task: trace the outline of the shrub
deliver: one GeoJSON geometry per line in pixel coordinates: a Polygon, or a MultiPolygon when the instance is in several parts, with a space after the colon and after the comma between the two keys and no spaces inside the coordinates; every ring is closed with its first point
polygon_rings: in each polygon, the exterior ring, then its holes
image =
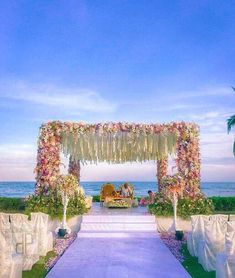
{"type": "MultiPolygon", "coordinates": [[[[27,201],[26,212],[30,213],[31,212],[43,212],[48,214],[53,218],[57,218],[62,219],[63,215],[63,207],[62,203],[61,196],[56,193],[56,191],[51,191],[48,196],[44,196],[44,195],[39,196],[33,195],[29,197],[27,201]]],[[[79,194],[75,194],[74,196],[70,198],[68,205],[67,212],[67,218],[69,218],[75,215],[79,215],[83,214],[88,211],[87,210],[85,204],[85,198],[83,195],[79,194]]]]}
{"type": "Polygon", "coordinates": [[[93,202],[100,202],[100,195],[94,195],[93,198],[93,202]]]}
{"type": "Polygon", "coordinates": [[[155,215],[162,216],[169,216],[173,215],[173,208],[172,203],[170,200],[170,199],[165,198],[163,194],[159,193],[157,193],[155,198],[155,202],[154,204],[150,204],[148,207],[150,213],[155,215]]]}
{"type": "Polygon", "coordinates": [[[214,208],[213,204],[211,200],[203,197],[200,197],[196,199],[185,198],[179,200],[177,209],[178,211],[178,215],[184,218],[187,218],[192,215],[202,214],[206,215],[213,214],[214,210],[214,208]]]}
{"type": "MultiPolygon", "coordinates": [[[[209,199],[204,198],[203,196],[199,196],[198,198],[193,199],[187,198],[183,198],[178,201],[177,211],[177,215],[183,218],[188,218],[192,215],[197,214],[212,214],[214,211],[213,202],[209,199]]],[[[160,216],[172,216],[173,214],[173,207],[172,203],[170,199],[166,198],[161,194],[157,194],[156,196],[155,203],[149,205],[149,210],[152,214],[160,216]]]]}
{"type": "Polygon", "coordinates": [[[212,201],[216,211],[235,211],[235,196],[233,197],[210,197],[209,199],[212,201]]]}
{"type": "Polygon", "coordinates": [[[19,211],[21,212],[25,210],[26,204],[25,199],[19,198],[14,198],[0,197],[0,211],[4,211],[13,212],[17,211],[18,213],[19,211]]]}

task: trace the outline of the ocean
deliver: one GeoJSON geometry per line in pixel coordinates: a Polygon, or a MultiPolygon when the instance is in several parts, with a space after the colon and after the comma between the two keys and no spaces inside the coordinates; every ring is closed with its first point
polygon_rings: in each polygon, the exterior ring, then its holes
{"type": "MultiPolygon", "coordinates": [[[[25,197],[29,195],[34,193],[35,182],[0,182],[0,196],[9,197],[25,197]]],[[[201,189],[204,194],[209,197],[212,196],[235,196],[235,182],[201,182],[201,189]]],[[[146,196],[148,190],[156,191],[157,187],[157,182],[130,182],[134,187],[136,196],[146,196]]],[[[101,187],[105,182],[81,182],[81,184],[84,188],[87,195],[99,195],[101,187]]],[[[124,182],[111,182],[117,187],[124,182]]]]}

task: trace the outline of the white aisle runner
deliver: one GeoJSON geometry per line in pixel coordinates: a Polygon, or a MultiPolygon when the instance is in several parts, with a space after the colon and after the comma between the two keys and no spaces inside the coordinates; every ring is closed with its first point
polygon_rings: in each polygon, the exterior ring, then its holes
{"type": "Polygon", "coordinates": [[[47,278],[189,278],[190,276],[171,253],[161,240],[156,231],[156,227],[155,218],[150,215],[84,215],[82,225],[77,238],[74,242],[67,250],[47,276],[47,278]]]}

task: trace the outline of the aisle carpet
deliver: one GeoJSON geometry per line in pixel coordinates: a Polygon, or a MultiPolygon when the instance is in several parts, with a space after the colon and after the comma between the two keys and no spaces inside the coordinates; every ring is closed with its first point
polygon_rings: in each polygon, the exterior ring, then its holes
{"type": "Polygon", "coordinates": [[[171,253],[161,240],[156,231],[156,227],[155,218],[150,215],[87,215],[83,217],[82,226],[77,238],[74,242],[64,254],[47,276],[47,278],[141,278],[189,278],[190,276],[171,253]]]}

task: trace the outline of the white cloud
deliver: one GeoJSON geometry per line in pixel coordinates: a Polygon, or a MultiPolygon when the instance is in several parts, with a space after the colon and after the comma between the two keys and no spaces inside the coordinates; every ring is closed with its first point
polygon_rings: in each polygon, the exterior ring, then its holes
{"type": "Polygon", "coordinates": [[[212,163],[213,164],[209,164],[203,165],[201,173],[202,181],[211,181],[209,182],[218,181],[224,181],[222,182],[229,181],[234,182],[235,178],[235,176],[234,165],[227,165],[221,164],[217,165],[212,163]]]}
{"type": "Polygon", "coordinates": [[[72,114],[74,113],[77,114],[81,111],[96,112],[114,112],[118,106],[116,104],[109,101],[102,97],[99,93],[92,90],[70,87],[64,87],[48,84],[33,84],[25,82],[19,81],[17,82],[2,82],[0,85],[0,95],[5,98],[19,100],[29,102],[40,105],[53,107],[54,108],[65,109],[72,114]]]}
{"type": "Polygon", "coordinates": [[[230,136],[225,133],[218,132],[214,133],[201,134],[201,156],[202,160],[201,171],[201,176],[203,181],[235,181],[235,174],[234,170],[235,164],[235,160],[232,153],[233,136],[230,136]]]}
{"type": "MultiPolygon", "coordinates": [[[[232,180],[234,177],[235,158],[233,162],[232,148],[233,140],[233,134],[228,135],[226,129],[226,119],[231,113],[223,107],[219,109],[213,109],[216,103],[209,107],[207,102],[203,103],[198,103],[194,97],[207,95],[212,96],[217,94],[221,96],[231,94],[233,98],[230,88],[222,89],[211,88],[210,90],[200,90],[198,93],[192,92],[187,95],[182,95],[182,103],[178,100],[173,101],[175,96],[167,96],[170,101],[166,101],[164,93],[162,99],[158,99],[155,103],[150,100],[146,103],[138,102],[141,107],[141,111],[147,107],[149,111],[154,109],[158,111],[173,111],[172,115],[172,120],[176,119],[178,110],[187,111],[181,118],[187,121],[195,120],[201,127],[200,139],[202,163],[202,180],[232,180]],[[200,107],[206,107],[201,112],[200,107]]],[[[0,84],[0,95],[4,97],[6,102],[10,99],[17,99],[23,101],[42,105],[54,111],[61,109],[67,112],[74,113],[79,113],[80,110],[91,112],[113,112],[118,106],[106,100],[97,93],[87,90],[82,90],[74,88],[61,88],[50,85],[32,85],[19,82],[16,84],[4,86],[0,84]]],[[[33,170],[36,162],[36,146],[30,145],[17,145],[5,144],[0,146],[0,180],[34,180],[33,170]]],[[[99,164],[82,167],[82,180],[106,180],[110,179],[117,180],[123,179],[132,180],[155,180],[155,174],[156,166],[147,164],[119,165],[109,165],[99,164]]],[[[106,117],[105,113],[100,115],[106,117]]]]}
{"type": "Polygon", "coordinates": [[[175,95],[176,98],[182,98],[180,99],[187,98],[203,97],[208,96],[214,96],[218,97],[219,96],[221,97],[226,96],[230,96],[234,97],[234,94],[232,88],[228,86],[219,86],[215,87],[210,86],[212,87],[203,87],[199,89],[195,90],[189,90],[180,92],[176,94],[175,95]]]}
{"type": "Polygon", "coordinates": [[[33,171],[36,163],[36,146],[28,144],[0,144],[0,181],[8,181],[19,180],[23,181],[28,180],[34,180],[34,175],[33,171]]]}
{"type": "Polygon", "coordinates": [[[219,115],[219,113],[217,112],[212,111],[202,114],[194,114],[190,116],[193,118],[199,120],[213,119],[218,117],[219,115]]]}
{"type": "Polygon", "coordinates": [[[180,111],[185,110],[183,111],[189,110],[203,108],[207,105],[203,104],[193,103],[174,103],[176,102],[170,103],[168,99],[167,102],[166,100],[161,102],[159,101],[158,105],[157,107],[155,103],[155,105],[152,109],[152,111],[170,112],[171,111],[180,111]],[[165,101],[166,102],[168,103],[166,105],[165,101]]]}
{"type": "Polygon", "coordinates": [[[89,164],[82,166],[81,171],[81,179],[84,181],[126,181],[124,180],[131,181],[156,181],[156,164],[152,162],[146,162],[144,163],[134,163],[116,164],[100,163],[97,165],[93,164],[89,164]]]}

